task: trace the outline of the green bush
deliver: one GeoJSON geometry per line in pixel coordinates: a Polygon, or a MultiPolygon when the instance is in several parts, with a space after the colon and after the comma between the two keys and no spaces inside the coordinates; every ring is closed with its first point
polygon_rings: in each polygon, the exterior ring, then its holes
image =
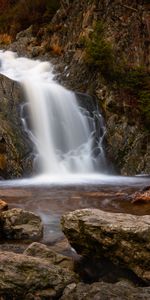
{"type": "Polygon", "coordinates": [[[105,76],[111,77],[111,75],[114,71],[114,52],[111,43],[106,40],[105,33],[105,27],[103,23],[99,22],[98,21],[96,25],[93,30],[88,40],[87,38],[85,41],[85,52],[86,50],[85,60],[88,65],[95,67],[97,67],[101,73],[105,76]]]}
{"type": "Polygon", "coordinates": [[[144,90],[139,92],[139,105],[142,115],[144,122],[144,123],[149,130],[150,128],[150,89],[148,90],[144,90]]]}
{"type": "Polygon", "coordinates": [[[150,125],[150,74],[143,69],[145,68],[139,67],[131,70],[127,71],[124,70],[120,76],[120,81],[118,82],[120,87],[128,90],[130,93],[135,95],[137,99],[137,104],[140,111],[145,125],[148,126],[150,125]]]}

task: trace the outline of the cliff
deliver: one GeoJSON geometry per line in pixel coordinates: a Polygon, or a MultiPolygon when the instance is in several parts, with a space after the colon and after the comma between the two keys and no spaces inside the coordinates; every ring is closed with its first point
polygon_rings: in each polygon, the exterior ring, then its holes
{"type": "Polygon", "coordinates": [[[57,57],[57,63],[59,67],[61,82],[65,83],[67,87],[96,96],[105,118],[107,130],[107,141],[106,150],[108,155],[114,163],[120,173],[126,175],[133,175],[139,173],[150,173],[150,150],[149,146],[150,136],[149,131],[150,121],[150,30],[150,5],[149,1],[134,0],[132,3],[128,0],[124,1],[118,0],[110,1],[104,0],[102,1],[74,1],[59,10],[51,22],[51,31],[45,33],[46,38],[42,41],[41,46],[46,42],[46,49],[57,57]]]}
{"type": "Polygon", "coordinates": [[[61,1],[61,6],[50,22],[40,28],[36,34],[33,27],[16,35],[16,41],[9,48],[16,51],[20,54],[24,54],[36,58],[50,59],[56,66],[56,71],[58,80],[67,87],[76,91],[86,93],[96,97],[105,119],[107,129],[106,142],[106,150],[108,158],[112,161],[118,172],[124,175],[133,175],[139,173],[150,173],[150,105],[150,4],[148,0],[139,0],[127,1],[116,0],[112,1],[104,0],[99,1],[95,0],[91,1],[84,0],[80,1],[75,0],[73,1],[61,1]]]}
{"type": "Polygon", "coordinates": [[[0,177],[5,178],[18,178],[27,175],[31,173],[32,166],[31,159],[29,155],[31,151],[31,146],[25,133],[21,121],[21,105],[24,99],[23,94],[20,87],[18,83],[13,81],[2,75],[0,75],[0,177]]]}

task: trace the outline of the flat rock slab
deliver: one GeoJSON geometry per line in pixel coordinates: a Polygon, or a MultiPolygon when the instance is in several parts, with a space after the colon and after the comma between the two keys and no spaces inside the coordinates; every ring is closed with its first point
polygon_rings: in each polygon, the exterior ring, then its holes
{"type": "Polygon", "coordinates": [[[58,299],[65,287],[69,284],[78,281],[74,273],[68,270],[58,267],[60,266],[55,266],[48,261],[44,259],[28,256],[21,254],[15,254],[11,252],[0,252],[0,296],[4,297],[4,299],[9,299],[10,295],[12,299],[16,299],[19,300],[23,299],[27,300],[32,299],[58,299]]]}
{"type": "Polygon", "coordinates": [[[40,217],[35,214],[31,212],[26,211],[19,208],[15,208],[2,212],[0,216],[0,220],[2,225],[2,233],[4,238],[9,239],[14,239],[18,240],[22,239],[31,240],[38,240],[42,237],[43,231],[43,226],[40,217]]]}
{"type": "Polygon", "coordinates": [[[136,216],[128,214],[118,213],[112,213],[106,212],[96,209],[85,209],[74,211],[63,216],[61,221],[62,229],[69,241],[71,245],[77,252],[79,254],[86,257],[94,257],[99,260],[105,258],[116,264],[131,270],[140,278],[147,283],[150,284],[150,216],[136,216]]]}

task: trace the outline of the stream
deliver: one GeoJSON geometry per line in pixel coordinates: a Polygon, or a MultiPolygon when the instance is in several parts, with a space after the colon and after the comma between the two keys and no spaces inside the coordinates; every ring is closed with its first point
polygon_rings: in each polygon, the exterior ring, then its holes
{"type": "Polygon", "coordinates": [[[75,176],[61,179],[40,177],[30,179],[3,181],[0,182],[0,198],[1,198],[7,201],[10,208],[19,207],[36,213],[41,216],[44,226],[44,232],[43,243],[52,244],[62,239],[63,235],[60,225],[60,219],[63,214],[77,209],[88,208],[96,208],[112,212],[117,212],[129,213],[137,215],[150,215],[150,207],[148,203],[132,203],[130,196],[133,193],[149,185],[149,177],[131,177],[111,176],[96,174],[98,175],[84,176],[75,176]]]}

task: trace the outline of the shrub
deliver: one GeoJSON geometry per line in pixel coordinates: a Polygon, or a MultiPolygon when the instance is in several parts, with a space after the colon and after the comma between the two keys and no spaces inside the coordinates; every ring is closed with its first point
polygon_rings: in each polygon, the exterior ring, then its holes
{"type": "Polygon", "coordinates": [[[86,63],[92,67],[97,68],[103,76],[112,86],[112,87],[126,90],[136,97],[133,98],[137,99],[135,105],[137,105],[142,117],[144,123],[147,127],[150,126],[150,75],[143,67],[139,67],[132,69],[127,69],[126,65],[121,58],[119,62],[115,61],[115,54],[111,43],[106,40],[105,33],[105,25],[98,21],[96,25],[93,30],[89,38],[81,38],[80,44],[85,50],[85,59],[86,63]]]}
{"type": "Polygon", "coordinates": [[[138,68],[131,69],[127,71],[124,70],[120,76],[120,81],[118,81],[118,83],[120,87],[128,90],[133,94],[136,96],[137,100],[138,107],[140,111],[145,125],[148,126],[150,125],[150,75],[145,69],[141,67],[136,67],[138,68]]]}
{"type": "Polygon", "coordinates": [[[85,43],[85,53],[86,51],[85,59],[86,63],[92,66],[99,68],[100,72],[105,76],[111,77],[111,75],[114,71],[114,52],[111,43],[106,40],[105,35],[105,27],[103,23],[99,22],[97,22],[97,23],[94,28],[94,29],[89,38],[85,40],[84,45],[85,43]]]}

